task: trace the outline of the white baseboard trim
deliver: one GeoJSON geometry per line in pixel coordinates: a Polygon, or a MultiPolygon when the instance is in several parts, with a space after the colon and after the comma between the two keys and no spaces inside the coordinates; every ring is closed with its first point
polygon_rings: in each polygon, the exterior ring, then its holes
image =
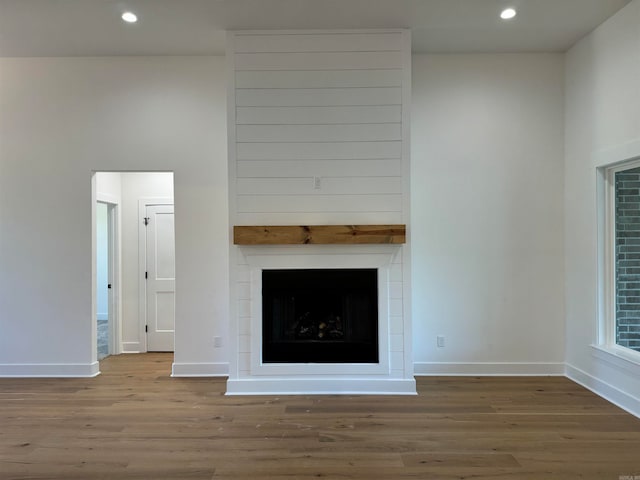
{"type": "Polygon", "coordinates": [[[414,362],[414,374],[417,376],[565,376],[565,364],[561,362],[535,362],[531,363],[517,362],[475,362],[471,363],[455,362],[414,362]]]}
{"type": "Polygon", "coordinates": [[[127,353],[125,354],[134,353],[141,353],[141,351],[140,342],[122,342],[121,354],[122,353],[127,353]]]}
{"type": "Polygon", "coordinates": [[[635,397],[597,378],[570,364],[566,364],[566,368],[565,372],[567,377],[573,381],[579,384],[603,398],[633,415],[640,418],[640,398],[635,397]]]}
{"type": "Polygon", "coordinates": [[[228,376],[229,368],[228,363],[221,362],[219,363],[174,363],[172,365],[172,377],[215,377],[228,376]]]}
{"type": "Polygon", "coordinates": [[[0,364],[0,377],[5,378],[15,377],[30,378],[79,378],[94,377],[100,374],[98,361],[87,364],[0,364]]]}
{"type": "Polygon", "coordinates": [[[228,380],[226,395],[324,395],[328,394],[379,395],[417,395],[415,379],[317,379],[275,378],[273,379],[238,379],[228,380]]]}

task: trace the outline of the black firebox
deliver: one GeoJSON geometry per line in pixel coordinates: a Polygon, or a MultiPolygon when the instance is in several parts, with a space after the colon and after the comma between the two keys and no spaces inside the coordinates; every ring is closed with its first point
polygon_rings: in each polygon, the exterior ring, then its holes
{"type": "Polygon", "coordinates": [[[378,363],[378,286],[376,269],[297,269],[293,270],[262,270],[263,320],[262,363],[378,363]]]}

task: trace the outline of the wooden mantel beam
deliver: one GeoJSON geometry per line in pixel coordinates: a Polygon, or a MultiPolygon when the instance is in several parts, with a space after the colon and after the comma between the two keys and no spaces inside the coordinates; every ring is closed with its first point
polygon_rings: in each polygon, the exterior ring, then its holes
{"type": "Polygon", "coordinates": [[[406,243],[406,225],[321,225],[299,226],[234,226],[234,245],[284,245],[307,244],[401,244],[406,243]]]}

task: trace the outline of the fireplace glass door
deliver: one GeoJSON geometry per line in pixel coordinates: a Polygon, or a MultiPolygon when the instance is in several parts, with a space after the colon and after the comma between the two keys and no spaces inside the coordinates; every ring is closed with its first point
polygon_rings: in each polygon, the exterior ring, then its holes
{"type": "Polygon", "coordinates": [[[262,270],[263,315],[262,334],[262,363],[378,363],[378,285],[376,269],[297,269],[293,270],[262,270]]]}

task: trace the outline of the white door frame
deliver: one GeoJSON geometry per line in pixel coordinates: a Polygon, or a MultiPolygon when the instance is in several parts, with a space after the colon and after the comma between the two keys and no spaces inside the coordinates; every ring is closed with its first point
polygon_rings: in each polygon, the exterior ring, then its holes
{"type": "Polygon", "coordinates": [[[152,197],[148,198],[140,198],[138,202],[138,226],[139,224],[138,237],[139,289],[139,333],[141,352],[148,352],[146,327],[147,323],[147,297],[145,276],[146,268],[146,228],[145,224],[146,210],[147,206],[160,205],[174,205],[174,199],[166,197],[152,197]]]}
{"type": "MultiPolygon", "coordinates": [[[[121,306],[120,301],[121,295],[120,266],[120,214],[119,210],[120,206],[118,199],[112,195],[96,192],[96,202],[107,204],[108,212],[108,250],[109,252],[108,281],[111,285],[109,296],[109,313],[108,321],[109,329],[109,355],[116,355],[122,352],[121,339],[121,327],[120,323],[121,315],[121,306]]],[[[97,338],[94,338],[94,343],[97,343],[97,338]]],[[[97,318],[93,319],[97,324],[97,318]]]]}

